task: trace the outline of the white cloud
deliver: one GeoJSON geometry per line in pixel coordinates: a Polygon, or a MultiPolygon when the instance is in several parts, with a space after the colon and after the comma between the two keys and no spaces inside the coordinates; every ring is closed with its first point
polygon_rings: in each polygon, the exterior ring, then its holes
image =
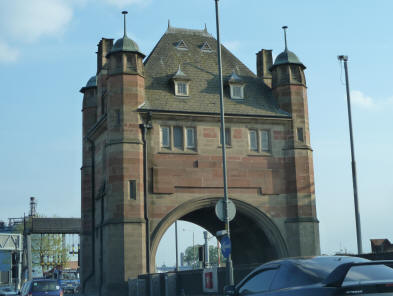
{"type": "Polygon", "coordinates": [[[146,5],[151,1],[149,0],[104,0],[106,3],[117,6],[118,7],[125,7],[125,6],[137,4],[142,5],[146,5]]]}
{"type": "Polygon", "coordinates": [[[15,62],[18,58],[20,54],[18,50],[9,46],[4,42],[0,41],[0,63],[4,63],[15,62]]]}
{"type": "Polygon", "coordinates": [[[366,95],[360,91],[356,90],[352,90],[354,91],[351,91],[351,102],[353,106],[368,110],[379,110],[387,108],[392,108],[393,106],[393,96],[386,99],[383,99],[377,100],[372,97],[366,95]]]}
{"type": "Polygon", "coordinates": [[[24,42],[34,42],[42,36],[53,36],[64,31],[72,16],[72,10],[65,0],[35,0],[33,1],[17,0],[5,1],[0,5],[0,13],[2,26],[6,32],[0,32],[0,34],[4,34],[9,38],[24,42]]]}
{"type": "Polygon", "coordinates": [[[372,109],[376,107],[376,103],[375,103],[373,98],[368,96],[367,96],[361,92],[356,90],[352,90],[354,91],[351,91],[351,103],[352,103],[356,106],[366,109],[372,109]]]}
{"type": "Polygon", "coordinates": [[[232,41],[227,41],[223,42],[223,45],[232,52],[237,51],[241,46],[241,45],[240,41],[234,40],[232,41]]]}
{"type": "Polygon", "coordinates": [[[0,61],[16,61],[19,55],[17,49],[12,50],[9,45],[11,43],[22,45],[24,43],[32,43],[37,41],[44,36],[57,36],[65,31],[69,22],[71,21],[73,12],[71,7],[72,1],[62,0],[36,0],[32,1],[20,0],[14,0],[10,1],[0,1],[0,36],[3,41],[1,45],[1,51],[2,57],[0,61]],[[3,54],[9,56],[3,58],[3,54]]]}

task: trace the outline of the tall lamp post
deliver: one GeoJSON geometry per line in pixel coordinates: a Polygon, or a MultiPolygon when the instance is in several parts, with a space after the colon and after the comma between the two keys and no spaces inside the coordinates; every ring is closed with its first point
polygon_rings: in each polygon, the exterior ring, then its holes
{"type": "MultiPolygon", "coordinates": [[[[186,229],[183,228],[183,231],[188,231],[192,232],[192,238],[193,252],[193,256],[195,259],[196,255],[195,248],[195,244],[194,231],[186,229]]],[[[195,267],[195,263],[193,263],[193,270],[195,267]]]]}
{"type": "Polygon", "coordinates": [[[356,224],[357,242],[358,254],[362,254],[362,246],[361,229],[359,209],[358,198],[357,183],[356,168],[355,155],[353,139],[352,122],[351,113],[350,92],[349,88],[348,69],[347,65],[348,57],[349,56],[342,55],[338,56],[339,60],[344,62],[345,75],[346,83],[346,92],[347,98],[348,116],[349,122],[350,140],[351,154],[352,162],[352,170],[353,186],[354,196],[355,216],[356,224]]]}
{"type": "MultiPolygon", "coordinates": [[[[225,127],[224,113],[223,90],[222,68],[221,59],[221,43],[220,38],[219,17],[218,0],[215,0],[216,21],[217,37],[217,44],[218,66],[219,81],[220,103],[220,108],[221,130],[221,141],[222,151],[223,173],[224,197],[225,229],[227,233],[228,238],[230,238],[230,230],[228,210],[229,198],[228,200],[227,179],[226,156],[226,150],[225,127]]],[[[233,265],[232,264],[231,254],[229,254],[227,261],[227,265],[228,285],[234,285],[233,265]]]]}

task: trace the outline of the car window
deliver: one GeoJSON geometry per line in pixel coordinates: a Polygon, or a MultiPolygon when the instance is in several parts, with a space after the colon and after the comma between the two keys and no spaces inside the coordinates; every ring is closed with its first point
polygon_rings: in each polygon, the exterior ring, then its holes
{"type": "Polygon", "coordinates": [[[23,295],[27,295],[28,293],[28,292],[30,285],[30,281],[26,281],[28,282],[25,282],[22,288],[21,294],[23,295]]]}
{"type": "Polygon", "coordinates": [[[56,291],[60,289],[60,288],[57,282],[55,281],[36,281],[38,282],[33,282],[32,287],[32,292],[43,292],[56,291]]]}
{"type": "Polygon", "coordinates": [[[271,290],[287,288],[291,287],[308,285],[317,283],[321,282],[321,278],[319,278],[316,274],[305,268],[301,265],[297,264],[289,264],[291,265],[282,266],[275,277],[271,286],[271,290]]]}
{"type": "Polygon", "coordinates": [[[351,268],[348,272],[343,284],[355,281],[355,282],[364,281],[387,280],[393,280],[393,270],[391,267],[384,265],[366,265],[362,266],[355,266],[351,268]]]}
{"type": "Polygon", "coordinates": [[[268,291],[272,282],[273,278],[277,271],[277,269],[267,269],[269,270],[264,270],[251,276],[248,280],[244,282],[244,284],[240,287],[238,291],[239,295],[246,295],[255,293],[260,292],[268,291]]]}

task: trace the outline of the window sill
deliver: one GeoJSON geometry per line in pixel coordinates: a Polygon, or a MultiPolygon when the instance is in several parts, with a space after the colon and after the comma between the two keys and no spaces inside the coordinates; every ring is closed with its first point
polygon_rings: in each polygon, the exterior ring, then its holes
{"type": "MultiPolygon", "coordinates": [[[[226,145],[226,149],[227,148],[231,149],[232,147],[232,145],[226,145]]],[[[222,145],[218,145],[217,148],[222,148],[222,145]]]]}
{"type": "Polygon", "coordinates": [[[273,156],[271,152],[250,152],[246,155],[248,156],[257,157],[271,157],[273,156]]]}
{"type": "Polygon", "coordinates": [[[158,154],[169,154],[186,155],[196,155],[200,154],[196,151],[190,150],[161,150],[163,151],[159,151],[158,154]]]}
{"type": "Polygon", "coordinates": [[[188,95],[185,95],[175,94],[175,97],[182,98],[189,98],[192,96],[188,95]]]}

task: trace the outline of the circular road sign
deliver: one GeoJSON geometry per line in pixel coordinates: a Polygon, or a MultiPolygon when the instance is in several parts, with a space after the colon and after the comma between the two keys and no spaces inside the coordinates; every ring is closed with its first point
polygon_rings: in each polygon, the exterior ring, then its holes
{"type": "Polygon", "coordinates": [[[224,257],[227,258],[228,258],[231,252],[231,241],[229,237],[228,236],[224,236],[221,240],[220,242],[221,246],[221,250],[224,257]]]}
{"type": "MultiPolygon", "coordinates": [[[[217,216],[221,221],[225,222],[225,203],[224,199],[220,199],[216,204],[215,208],[215,212],[217,216]]],[[[228,200],[228,215],[229,221],[233,220],[236,214],[236,208],[234,203],[230,200],[228,200]]]]}

